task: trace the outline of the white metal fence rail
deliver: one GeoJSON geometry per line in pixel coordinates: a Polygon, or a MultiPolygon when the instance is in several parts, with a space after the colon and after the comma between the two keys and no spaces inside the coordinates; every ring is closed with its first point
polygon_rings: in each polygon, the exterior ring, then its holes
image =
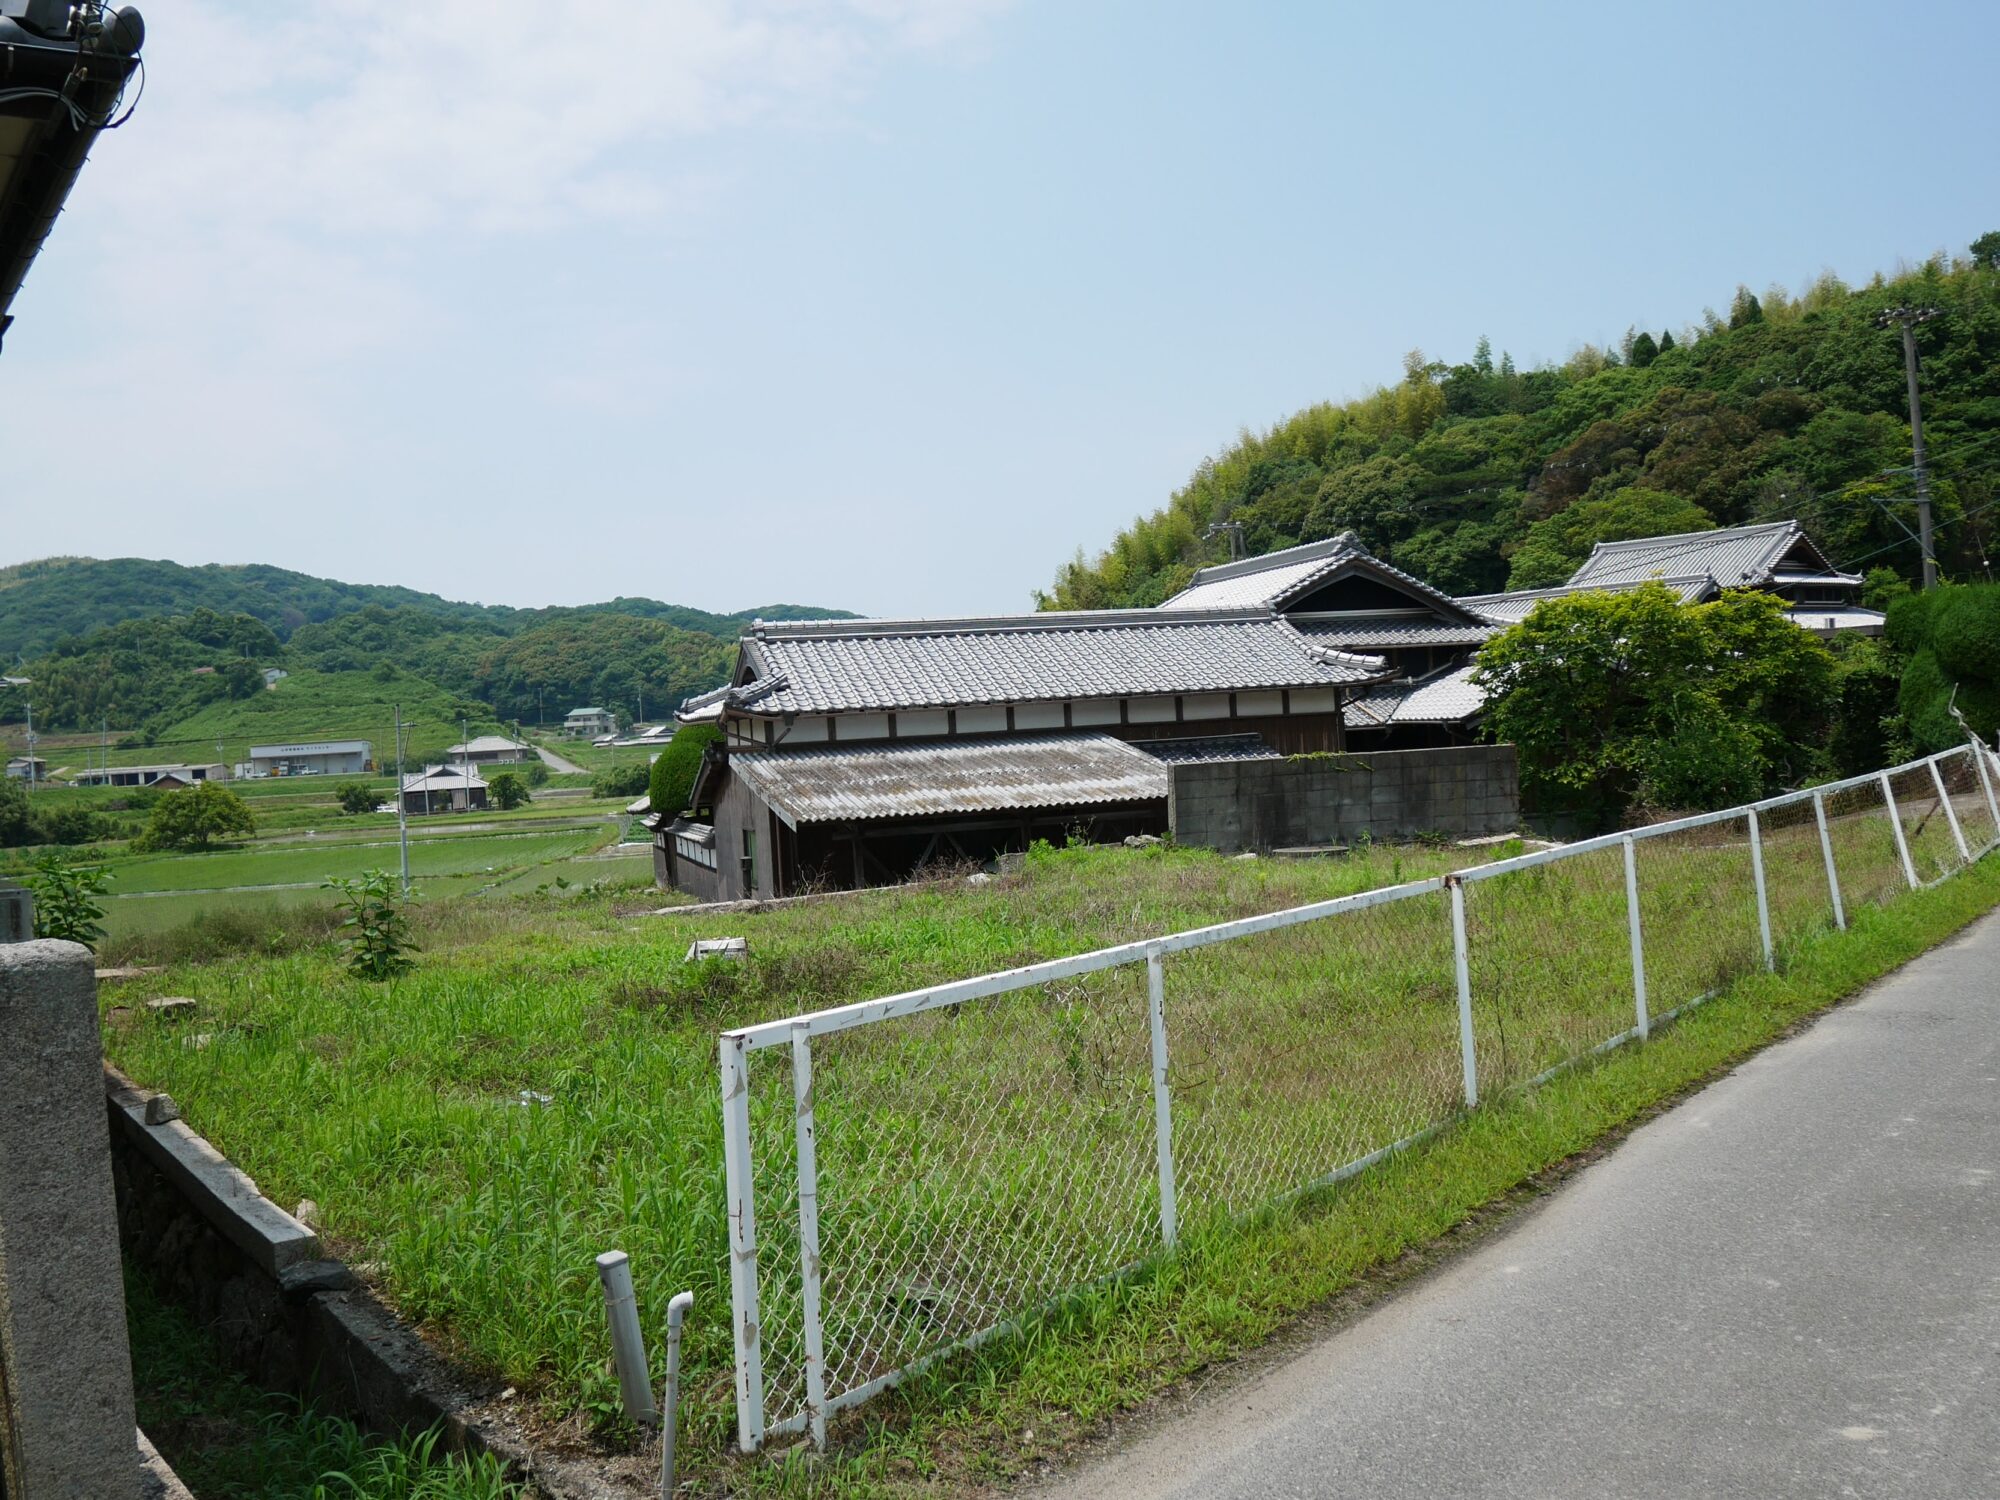
{"type": "Polygon", "coordinates": [[[2000,844],[2000,761],[1972,745],[1869,776],[1386,888],[731,1031],[720,1038],[739,1444],[750,1452],[773,1436],[804,1433],[823,1444],[828,1418],[1051,1302],[1284,1197],[1355,1174],[1494,1095],[1636,1038],[1750,969],[1775,967],[1788,945],[1900,890],[1936,882],[2000,844]]]}

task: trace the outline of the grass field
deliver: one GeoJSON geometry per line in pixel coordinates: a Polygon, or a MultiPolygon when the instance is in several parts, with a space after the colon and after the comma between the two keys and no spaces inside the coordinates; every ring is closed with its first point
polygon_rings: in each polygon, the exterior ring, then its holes
{"type": "MultiPolygon", "coordinates": [[[[615,1406],[590,1257],[613,1243],[631,1252],[643,1307],[694,1288],[687,1392],[691,1458],[713,1472],[733,1431],[714,1037],[718,1029],[1423,876],[1463,862],[1449,851],[1377,849],[1339,862],[1236,861],[1165,848],[1050,852],[985,887],[912,890],[728,918],[622,918],[614,901],[492,900],[437,914],[419,972],[384,988],[349,983],[322,952],[175,970],[152,988],[197,996],[210,1046],[190,1050],[171,1025],[123,1018],[106,1047],[139,1080],[172,1091],[192,1121],[279,1198],[314,1197],[335,1240],[374,1269],[387,1295],[463,1359],[536,1393],[549,1419],[607,1422],[615,1406]],[[747,964],[685,964],[690,938],[747,935],[747,964]]],[[[937,1465],[962,1475],[969,1434],[1002,1454],[1020,1445],[985,1423],[1105,1410],[1250,1337],[1708,1069],[1994,900],[1992,866],[1879,911],[1866,900],[1901,883],[1886,819],[1857,803],[1833,822],[1856,932],[1828,936],[1813,904],[1817,844],[1796,821],[1772,828],[1768,866],[1781,976],[1759,973],[1740,828],[1645,841],[1641,857],[1656,1012],[1717,986],[1723,997],[1639,1047],[1526,1094],[1505,1087],[1632,1022],[1621,874],[1595,855],[1478,884],[1469,900],[1480,1064],[1495,1102],[1379,1174],[1244,1221],[1242,1211],[1449,1111],[1457,1069],[1448,937],[1432,897],[1173,959],[1167,972],[1178,1143],[1186,1186],[1183,1252],[1137,1281],[1064,1301],[1022,1335],[951,1364],[847,1424],[833,1465],[757,1464],[737,1475],[781,1489],[911,1490],[937,1465]],[[1288,1278],[1276,1263],[1339,1223],[1338,1254],[1288,1278]]],[[[1154,1212],[1143,995],[1128,969],[863,1032],[820,1052],[823,1245],[835,1332],[843,1384],[1148,1252],[1154,1212]]],[[[768,1326],[775,1389],[795,1330],[785,1306],[790,1077],[777,1065],[753,1074],[768,1326]]],[[[1917,851],[1934,852],[1943,820],[1904,799],[1917,851]]]]}

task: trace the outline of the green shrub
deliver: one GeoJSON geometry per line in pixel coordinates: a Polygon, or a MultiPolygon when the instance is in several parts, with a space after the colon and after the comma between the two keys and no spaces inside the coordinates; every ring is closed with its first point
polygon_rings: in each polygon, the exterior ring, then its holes
{"type": "Polygon", "coordinates": [[[649,791],[650,767],[648,763],[641,762],[616,767],[600,773],[592,779],[592,794],[596,797],[633,799],[649,791]]]}
{"type": "Polygon", "coordinates": [[[652,810],[671,816],[685,809],[706,746],[721,741],[721,732],[714,725],[694,724],[680,727],[652,765],[648,790],[652,810]]]}
{"type": "Polygon", "coordinates": [[[98,899],[108,886],[109,876],[102,867],[80,862],[64,851],[50,850],[34,860],[33,873],[25,878],[35,897],[35,936],[80,943],[93,948],[103,939],[104,907],[98,899]]]}
{"type": "Polygon", "coordinates": [[[341,925],[346,934],[347,966],[351,975],[374,982],[393,978],[415,967],[409,955],[414,950],[400,893],[393,877],[385,870],[370,870],[357,879],[331,878],[324,886],[340,893],[335,905],[344,913],[341,925]]]}
{"type": "Polygon", "coordinates": [[[380,800],[372,785],[363,781],[345,781],[334,789],[335,798],[344,814],[355,815],[371,812],[380,800]]]}
{"type": "Polygon", "coordinates": [[[490,801],[501,810],[510,810],[523,805],[530,800],[528,787],[522,776],[512,770],[493,775],[487,782],[490,801]]]}

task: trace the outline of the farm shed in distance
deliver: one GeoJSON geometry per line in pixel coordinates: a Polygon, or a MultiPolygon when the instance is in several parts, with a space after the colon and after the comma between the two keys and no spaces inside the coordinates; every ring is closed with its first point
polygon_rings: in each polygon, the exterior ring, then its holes
{"type": "Polygon", "coordinates": [[[475,810],[487,807],[487,785],[477,772],[450,765],[429,768],[405,778],[400,793],[404,813],[412,815],[475,810]]]}
{"type": "Polygon", "coordinates": [[[503,764],[516,764],[537,759],[533,748],[500,735],[485,735],[451,746],[445,753],[446,760],[455,764],[469,763],[476,765],[503,764]]]}
{"type": "Polygon", "coordinates": [[[118,787],[185,786],[204,781],[222,781],[226,779],[225,767],[219,763],[97,767],[78,771],[71,778],[74,785],[114,786],[118,787]]]}

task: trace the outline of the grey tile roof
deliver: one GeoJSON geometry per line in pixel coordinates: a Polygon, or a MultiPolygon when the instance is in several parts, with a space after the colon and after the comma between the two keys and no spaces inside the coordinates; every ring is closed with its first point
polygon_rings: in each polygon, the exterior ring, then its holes
{"type": "Polygon", "coordinates": [[[1123,610],[931,621],[831,621],[753,625],[742,641],[741,685],[682,706],[686,715],[718,702],[754,714],[858,712],[987,704],[1353,685],[1379,680],[1389,671],[1380,658],[1351,654],[1309,641],[1280,616],[1267,611],[1174,612],[1123,610]]]}
{"type": "Polygon", "coordinates": [[[1402,588],[1451,617],[1458,611],[1454,600],[1417,578],[1375,557],[1351,530],[1325,540],[1198,570],[1188,587],[1159,606],[1163,610],[1263,607],[1281,609],[1349,567],[1371,573],[1402,588]]]}
{"type": "Polygon", "coordinates": [[[1409,724],[1459,723],[1477,715],[1485,707],[1485,691],[1470,679],[1474,666],[1470,664],[1419,681],[1398,683],[1374,689],[1344,706],[1344,720],[1350,730],[1362,730],[1409,724]]]}
{"type": "Polygon", "coordinates": [[[1167,764],[1193,763],[1283,758],[1258,733],[1186,737],[1132,742],[1134,747],[1167,764]]]}
{"type": "Polygon", "coordinates": [[[1463,597],[1457,602],[1503,625],[1514,625],[1525,619],[1535,606],[1543,600],[1595,592],[1612,593],[1630,591],[1649,581],[1657,581],[1677,593],[1683,603],[1699,602],[1717,592],[1715,581],[1705,573],[1693,576],[1645,579],[1607,586],[1569,584],[1548,588],[1463,597]]]}
{"type": "Polygon", "coordinates": [[[1169,774],[1165,763],[1106,733],[1065,732],[1021,737],[893,742],[731,753],[729,768],[794,827],[810,823],[1131,803],[1166,798],[1169,774]]]}
{"type": "Polygon", "coordinates": [[[1599,544],[1568,581],[1573,586],[1596,586],[1707,573],[1722,588],[1761,586],[1769,582],[1779,563],[1803,543],[1800,555],[1809,560],[1806,567],[1787,570],[1832,575],[1832,569],[1796,520],[1599,544]]]}
{"type": "Polygon", "coordinates": [[[1403,619],[1387,617],[1370,620],[1347,617],[1318,618],[1308,615],[1290,617],[1302,634],[1323,645],[1367,652],[1410,646],[1469,646],[1483,643],[1500,628],[1490,624],[1474,625],[1439,619],[1403,619]]]}

